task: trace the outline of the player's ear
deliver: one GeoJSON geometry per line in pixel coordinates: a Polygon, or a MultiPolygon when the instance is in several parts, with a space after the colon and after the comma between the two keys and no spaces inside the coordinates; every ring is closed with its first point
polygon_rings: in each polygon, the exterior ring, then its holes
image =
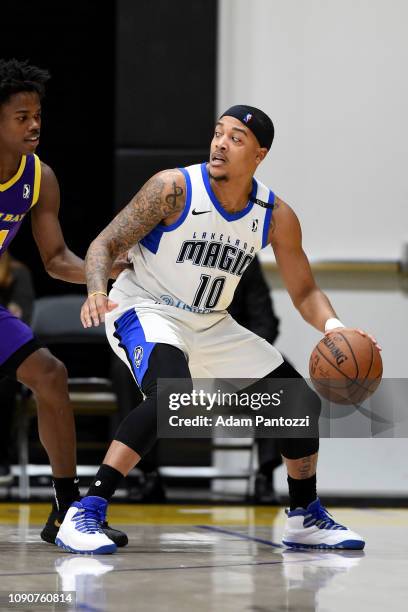
{"type": "Polygon", "coordinates": [[[256,160],[257,165],[261,163],[264,159],[266,156],[268,152],[268,149],[264,147],[257,149],[256,160]]]}

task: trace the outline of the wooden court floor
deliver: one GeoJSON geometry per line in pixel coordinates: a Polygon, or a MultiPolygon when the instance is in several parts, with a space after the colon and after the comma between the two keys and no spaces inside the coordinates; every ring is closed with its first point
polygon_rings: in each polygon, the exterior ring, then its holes
{"type": "Polygon", "coordinates": [[[86,610],[90,612],[139,610],[149,612],[174,610],[190,612],[213,611],[227,612],[306,611],[336,612],[401,611],[407,609],[408,589],[408,509],[330,509],[338,521],[345,523],[365,537],[367,543],[364,551],[341,551],[298,552],[286,550],[279,544],[285,518],[283,509],[245,506],[111,505],[109,522],[127,531],[130,541],[128,546],[109,556],[78,556],[69,554],[39,540],[39,532],[50,508],[47,504],[4,504],[0,508],[0,610],[86,610]],[[64,607],[59,604],[10,604],[9,595],[17,592],[36,593],[75,592],[76,602],[64,607]]]}

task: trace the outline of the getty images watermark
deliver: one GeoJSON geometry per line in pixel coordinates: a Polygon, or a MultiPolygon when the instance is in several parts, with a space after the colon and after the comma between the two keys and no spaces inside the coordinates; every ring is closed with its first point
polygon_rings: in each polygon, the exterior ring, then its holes
{"type": "MultiPolygon", "coordinates": [[[[227,406],[236,409],[248,409],[254,411],[258,411],[264,408],[276,407],[281,406],[284,390],[270,394],[265,392],[251,393],[224,392],[218,389],[214,392],[194,389],[190,392],[174,392],[169,394],[168,398],[170,411],[177,411],[183,408],[200,408],[209,413],[217,408],[227,406]]],[[[309,427],[310,415],[301,418],[290,418],[282,416],[275,417],[271,416],[267,417],[261,414],[245,416],[239,416],[220,414],[214,417],[201,414],[189,417],[176,415],[169,416],[168,422],[171,427],[250,427],[262,425],[266,427],[309,427]]]]}
{"type": "Polygon", "coordinates": [[[158,405],[157,426],[158,436],[167,438],[186,437],[211,437],[215,435],[224,437],[318,437],[318,415],[313,404],[306,398],[308,388],[302,380],[278,380],[270,381],[232,380],[224,381],[194,380],[194,387],[191,380],[158,379],[158,405]]]}
{"type": "Polygon", "coordinates": [[[408,412],[407,407],[408,379],[384,379],[374,395],[360,405],[337,404],[317,396],[309,380],[297,379],[265,379],[258,381],[232,379],[224,381],[203,379],[191,381],[182,379],[158,379],[158,392],[157,435],[164,438],[208,438],[216,435],[221,437],[310,438],[314,437],[329,438],[408,438],[408,412]]]}

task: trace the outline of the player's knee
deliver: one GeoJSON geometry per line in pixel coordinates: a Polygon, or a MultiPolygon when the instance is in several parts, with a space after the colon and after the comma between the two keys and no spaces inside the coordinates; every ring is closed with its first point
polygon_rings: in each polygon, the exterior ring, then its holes
{"type": "Polygon", "coordinates": [[[181,350],[173,346],[165,344],[157,344],[150,355],[149,364],[142,381],[142,389],[146,399],[133,409],[119,427],[115,435],[115,440],[121,442],[143,457],[153,446],[157,438],[157,417],[158,411],[168,412],[171,393],[191,393],[193,386],[186,358],[181,350]]]}
{"type": "Polygon", "coordinates": [[[26,383],[35,393],[43,395],[48,394],[56,390],[61,390],[66,388],[68,375],[65,365],[58,359],[48,352],[42,354],[41,358],[37,360],[36,367],[32,369],[32,374],[30,378],[26,383]]]}
{"type": "Polygon", "coordinates": [[[294,460],[313,455],[319,451],[319,437],[316,438],[284,438],[279,440],[279,448],[280,452],[284,458],[294,460]]]}
{"type": "Polygon", "coordinates": [[[142,385],[143,392],[146,397],[150,397],[167,396],[174,392],[179,393],[177,394],[186,393],[191,394],[193,387],[193,383],[190,377],[183,379],[163,377],[156,380],[150,380],[147,382],[143,381],[143,387],[142,385]]]}
{"type": "Polygon", "coordinates": [[[306,390],[304,391],[305,395],[305,404],[311,416],[312,414],[315,419],[317,419],[320,417],[321,411],[321,400],[318,394],[313,390],[305,383],[306,390]]]}
{"type": "Polygon", "coordinates": [[[153,446],[157,438],[157,410],[156,399],[147,397],[141,404],[132,410],[120,425],[116,433],[114,438],[127,446],[143,457],[153,446]]]}
{"type": "Polygon", "coordinates": [[[53,387],[55,387],[55,385],[59,385],[66,382],[68,377],[66,368],[64,364],[58,359],[51,355],[44,364],[41,374],[43,380],[53,387]]]}
{"type": "Polygon", "coordinates": [[[146,397],[166,397],[173,393],[191,393],[193,386],[191,376],[186,358],[184,354],[180,349],[170,345],[164,344],[157,344],[152,352],[149,361],[149,367],[145,374],[142,383],[142,388],[146,397]]]}
{"type": "MultiPolygon", "coordinates": [[[[299,423],[302,423],[307,429],[307,437],[297,437],[283,438],[279,439],[279,449],[281,454],[288,459],[300,459],[317,453],[319,449],[319,420],[321,412],[321,401],[318,395],[306,382],[299,374],[290,378],[284,386],[285,392],[285,397],[282,404],[285,417],[291,417],[299,423]]],[[[304,428],[302,432],[306,433],[304,428]]]]}
{"type": "Polygon", "coordinates": [[[301,375],[290,363],[285,361],[283,364],[266,376],[258,383],[270,385],[273,390],[279,381],[279,386],[285,391],[282,397],[283,405],[288,411],[293,411],[298,417],[304,417],[308,415],[314,418],[319,418],[321,411],[321,401],[317,393],[309,386],[301,375]]]}

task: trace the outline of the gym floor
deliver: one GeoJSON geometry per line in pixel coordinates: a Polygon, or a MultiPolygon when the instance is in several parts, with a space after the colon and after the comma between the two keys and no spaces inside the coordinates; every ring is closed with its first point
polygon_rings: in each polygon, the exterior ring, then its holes
{"type": "Polygon", "coordinates": [[[337,520],[346,524],[366,538],[365,551],[338,551],[299,552],[282,549],[280,539],[285,519],[284,511],[279,508],[242,506],[144,505],[112,504],[108,521],[129,533],[129,545],[111,556],[79,556],[68,554],[40,540],[39,533],[49,511],[49,504],[14,504],[2,503],[0,509],[0,610],[45,610],[130,611],[154,612],[163,610],[235,612],[297,611],[342,612],[346,610],[364,612],[406,610],[408,565],[408,509],[330,508],[337,520]],[[76,592],[76,603],[62,607],[55,604],[10,604],[9,595],[18,591],[28,593],[76,592]]]}

